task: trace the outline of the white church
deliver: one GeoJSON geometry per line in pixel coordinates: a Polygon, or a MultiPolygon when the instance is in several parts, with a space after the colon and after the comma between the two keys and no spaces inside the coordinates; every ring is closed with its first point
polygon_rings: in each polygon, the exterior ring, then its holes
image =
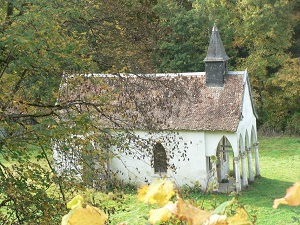
{"type": "MultiPolygon", "coordinates": [[[[237,192],[245,188],[260,174],[258,144],[256,123],[257,115],[255,109],[247,70],[243,71],[228,71],[228,62],[229,58],[226,53],[219,34],[218,28],[214,25],[205,61],[205,72],[161,74],[156,74],[141,76],[127,76],[122,78],[122,84],[132,84],[128,88],[124,88],[118,100],[112,103],[116,106],[125,104],[130,105],[125,115],[117,112],[114,114],[123,126],[128,128],[139,138],[148,144],[147,148],[141,149],[133,143],[129,144],[132,152],[138,152],[139,157],[120,151],[117,147],[111,146],[110,150],[114,155],[107,164],[110,170],[116,173],[117,178],[126,183],[142,184],[149,183],[160,177],[173,180],[177,186],[187,185],[192,186],[197,185],[205,191],[209,188],[217,192],[220,186],[232,178],[237,192]],[[144,125],[149,124],[155,124],[154,129],[144,125]],[[128,117],[135,120],[126,121],[128,117]]],[[[112,85],[117,76],[100,74],[85,75],[84,83],[78,85],[78,95],[69,95],[71,99],[82,98],[88,90],[90,95],[100,95],[104,92],[97,87],[97,82],[86,82],[90,79],[102,79],[108,84],[116,88],[117,84],[112,85]]],[[[58,161],[65,157],[61,157],[56,149],[54,149],[54,159],[58,161]]],[[[68,162],[64,168],[56,168],[59,173],[73,162],[68,162]]],[[[103,122],[113,131],[115,127],[103,122]]],[[[68,87],[68,82],[64,82],[63,88],[68,87]]],[[[118,91],[123,86],[117,86],[118,91]]]]}

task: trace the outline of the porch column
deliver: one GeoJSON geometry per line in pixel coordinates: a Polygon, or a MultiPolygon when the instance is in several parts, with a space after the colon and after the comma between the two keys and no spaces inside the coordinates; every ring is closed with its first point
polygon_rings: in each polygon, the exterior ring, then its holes
{"type": "Polygon", "coordinates": [[[255,159],[256,175],[256,177],[260,177],[261,176],[260,173],[259,157],[258,146],[259,146],[259,142],[255,143],[254,143],[255,159]]]}
{"type": "Polygon", "coordinates": [[[238,157],[234,157],[235,172],[236,184],[236,192],[239,193],[237,192],[241,191],[241,186],[240,171],[240,164],[239,162],[240,158],[238,157]]]}
{"type": "Polygon", "coordinates": [[[252,152],[251,147],[247,147],[246,150],[248,154],[248,166],[249,176],[249,180],[250,182],[254,182],[254,175],[252,161],[252,152]]]}
{"type": "Polygon", "coordinates": [[[210,156],[212,157],[207,157],[208,170],[207,173],[207,182],[206,191],[210,192],[211,191],[216,191],[217,193],[219,186],[217,173],[216,158],[215,156],[210,156]]]}
{"type": "Polygon", "coordinates": [[[212,183],[212,191],[217,192],[218,192],[219,186],[217,171],[217,169],[216,160],[212,161],[212,180],[213,178],[212,183]]]}
{"type": "Polygon", "coordinates": [[[242,152],[241,154],[242,164],[242,187],[244,187],[244,188],[248,186],[248,180],[246,166],[246,152],[242,152]]]}

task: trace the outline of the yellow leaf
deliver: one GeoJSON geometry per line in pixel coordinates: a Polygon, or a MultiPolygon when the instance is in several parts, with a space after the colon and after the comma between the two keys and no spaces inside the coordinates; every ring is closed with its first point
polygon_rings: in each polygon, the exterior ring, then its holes
{"type": "Polygon", "coordinates": [[[72,199],[72,200],[67,203],[67,207],[68,209],[72,209],[76,208],[80,206],[82,206],[82,205],[84,201],[83,197],[79,195],[77,195],[77,196],[72,199]]]}
{"type": "Polygon", "coordinates": [[[207,211],[201,210],[195,207],[190,204],[185,202],[183,199],[179,198],[178,198],[177,202],[171,206],[167,207],[174,215],[174,216],[180,220],[185,221],[190,225],[201,225],[206,222],[209,218],[211,214],[211,213],[207,211]]]}
{"type": "MultiPolygon", "coordinates": [[[[170,218],[172,215],[172,214],[167,208],[163,207],[164,208],[154,209],[150,210],[149,214],[149,218],[148,220],[150,224],[155,224],[157,222],[167,222],[170,218]]],[[[167,204],[167,205],[171,204],[172,206],[173,202],[171,202],[167,204]]]]}
{"type": "Polygon", "coordinates": [[[174,185],[171,181],[163,180],[156,180],[149,186],[146,185],[141,187],[138,191],[137,199],[144,202],[144,203],[148,203],[152,204],[156,203],[161,206],[166,204],[169,200],[175,193],[174,189],[174,185]]]}
{"type": "Polygon", "coordinates": [[[242,208],[238,208],[236,214],[232,217],[227,220],[228,224],[229,225],[253,225],[251,221],[250,223],[248,220],[248,215],[246,211],[242,208]]]}
{"type": "Polygon", "coordinates": [[[82,207],[84,202],[84,200],[82,196],[78,195],[77,196],[73,198],[70,202],[67,203],[67,208],[71,209],[69,213],[62,218],[62,222],[61,225],[103,225],[108,218],[104,212],[103,212],[99,209],[95,207],[87,205],[86,209],[82,207]]]}
{"type": "Polygon", "coordinates": [[[202,225],[226,225],[228,224],[226,220],[226,215],[222,215],[214,214],[210,216],[209,219],[202,225]]]}
{"type": "Polygon", "coordinates": [[[286,190],[286,194],[285,197],[279,199],[275,199],[274,201],[273,208],[277,208],[280,204],[286,204],[292,206],[296,206],[300,205],[300,181],[298,182],[297,182],[291,187],[286,190]]]}
{"type": "Polygon", "coordinates": [[[87,205],[87,207],[85,208],[79,208],[74,212],[73,212],[68,221],[68,224],[71,225],[104,225],[106,220],[109,218],[99,209],[95,207],[87,205]]]}
{"type": "Polygon", "coordinates": [[[140,202],[141,201],[145,202],[146,196],[148,192],[149,188],[149,186],[147,185],[143,185],[143,186],[139,188],[137,192],[138,192],[137,194],[137,198],[140,202]]]}

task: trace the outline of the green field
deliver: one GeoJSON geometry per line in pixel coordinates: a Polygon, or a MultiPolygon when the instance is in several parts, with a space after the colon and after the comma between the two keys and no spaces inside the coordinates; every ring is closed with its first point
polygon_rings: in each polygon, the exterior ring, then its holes
{"type": "Polygon", "coordinates": [[[286,189],[294,183],[300,180],[300,138],[265,138],[260,140],[260,165],[262,178],[256,180],[255,183],[250,186],[249,190],[243,192],[240,201],[248,207],[257,210],[257,225],[278,224],[299,224],[299,222],[293,222],[292,217],[297,216],[293,209],[300,213],[300,207],[279,206],[276,210],[272,208],[273,200],[276,198],[284,197],[286,189]]]}

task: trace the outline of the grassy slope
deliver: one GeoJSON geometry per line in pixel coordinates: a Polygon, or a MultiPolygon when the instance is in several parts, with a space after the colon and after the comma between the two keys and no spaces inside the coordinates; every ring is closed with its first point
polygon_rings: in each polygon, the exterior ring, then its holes
{"type": "MultiPolygon", "coordinates": [[[[256,211],[257,220],[256,225],[293,225],[299,223],[293,222],[292,217],[297,215],[292,210],[297,210],[300,214],[300,207],[279,206],[276,210],[272,208],[274,199],[283,197],[287,188],[297,181],[300,181],[300,138],[260,138],[260,154],[261,178],[256,179],[254,183],[250,185],[249,189],[242,192],[239,198],[240,202],[247,208],[245,209],[256,211]]],[[[130,209],[123,212],[118,212],[110,217],[113,223],[125,221],[132,225],[145,224],[146,220],[142,216],[147,216],[149,208],[144,207],[141,203],[137,203],[134,195],[125,202],[130,209]]],[[[221,194],[217,195],[210,195],[205,197],[205,205],[208,207],[215,204],[217,205],[231,197],[221,194]]],[[[200,204],[203,199],[203,195],[199,193],[189,194],[194,200],[200,204]]]]}
{"type": "Polygon", "coordinates": [[[300,212],[300,207],[279,206],[276,210],[272,208],[273,200],[276,198],[284,197],[286,189],[294,183],[300,180],[300,138],[266,138],[260,140],[260,165],[262,178],[256,180],[255,183],[250,186],[249,190],[243,192],[240,200],[248,207],[257,210],[257,225],[280,224],[299,224],[297,223],[293,223],[292,216],[297,215],[292,211],[295,209],[300,212]]]}

